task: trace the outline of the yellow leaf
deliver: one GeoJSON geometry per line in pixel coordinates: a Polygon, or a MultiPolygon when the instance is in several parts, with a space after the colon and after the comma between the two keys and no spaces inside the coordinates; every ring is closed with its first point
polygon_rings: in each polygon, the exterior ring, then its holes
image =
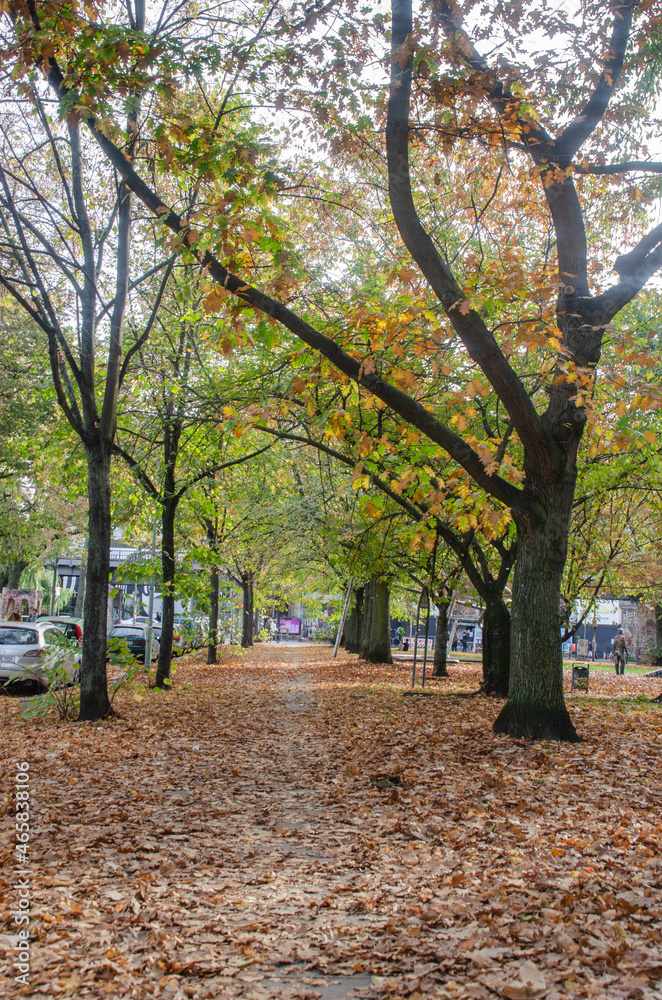
{"type": "Polygon", "coordinates": [[[615,410],[616,414],[619,418],[623,416],[627,409],[626,403],[622,400],[619,400],[616,405],[615,410]]]}
{"type": "Polygon", "coordinates": [[[645,430],[643,433],[644,438],[649,444],[654,445],[656,442],[656,435],[649,430],[645,430]]]}

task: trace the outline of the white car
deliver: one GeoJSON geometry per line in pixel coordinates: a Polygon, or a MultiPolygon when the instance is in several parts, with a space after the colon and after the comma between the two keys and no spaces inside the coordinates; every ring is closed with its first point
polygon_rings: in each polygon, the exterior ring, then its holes
{"type": "Polygon", "coordinates": [[[43,668],[55,667],[57,661],[61,660],[69,680],[73,682],[77,679],[80,655],[73,652],[63,656],[57,642],[64,640],[65,636],[61,630],[48,621],[39,621],[32,623],[27,623],[0,621],[0,685],[5,685],[9,681],[14,680],[36,690],[47,690],[50,683],[43,668]]]}

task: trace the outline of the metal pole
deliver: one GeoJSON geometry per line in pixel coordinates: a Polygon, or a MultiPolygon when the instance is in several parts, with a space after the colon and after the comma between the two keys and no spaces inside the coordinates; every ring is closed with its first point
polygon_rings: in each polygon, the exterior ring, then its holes
{"type": "Polygon", "coordinates": [[[419,628],[420,612],[421,598],[420,595],[417,606],[416,625],[414,639],[414,653],[412,675],[412,682],[411,684],[412,690],[415,686],[417,652],[417,641],[419,628]]]}
{"type": "Polygon", "coordinates": [[[336,658],[344,626],[353,584],[353,577],[350,577],[350,579],[347,590],[340,622],[334,646],[333,658],[336,658]]]}
{"type": "MultiPolygon", "coordinates": [[[[154,601],[155,579],[153,571],[150,586],[150,590],[148,606],[148,620],[146,637],[145,658],[145,666],[147,670],[150,667],[151,663],[153,628],[152,624],[154,601]]],[[[158,514],[154,519],[153,525],[152,544],[151,553],[152,563],[154,563],[156,551],[156,541],[158,518],[158,514]]]]}
{"type": "Polygon", "coordinates": [[[449,621],[452,622],[450,634],[447,643],[447,656],[449,656],[452,650],[452,645],[455,635],[457,627],[457,621],[454,621],[453,617],[455,613],[456,601],[455,597],[453,597],[450,608],[449,615],[449,621]]]}

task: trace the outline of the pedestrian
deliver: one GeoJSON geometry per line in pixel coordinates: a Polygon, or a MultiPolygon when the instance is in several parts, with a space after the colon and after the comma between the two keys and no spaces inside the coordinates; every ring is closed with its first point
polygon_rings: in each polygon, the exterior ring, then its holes
{"type": "Polygon", "coordinates": [[[453,652],[457,652],[458,641],[458,637],[456,632],[453,637],[452,645],[451,647],[453,652]]]}
{"type": "Polygon", "coordinates": [[[617,675],[623,675],[625,670],[625,666],[627,655],[627,647],[623,629],[619,628],[616,636],[613,641],[613,646],[615,670],[617,675]]]}
{"type": "Polygon", "coordinates": [[[467,646],[469,641],[469,633],[465,630],[462,635],[461,639],[462,647],[462,653],[466,653],[467,646]]]}

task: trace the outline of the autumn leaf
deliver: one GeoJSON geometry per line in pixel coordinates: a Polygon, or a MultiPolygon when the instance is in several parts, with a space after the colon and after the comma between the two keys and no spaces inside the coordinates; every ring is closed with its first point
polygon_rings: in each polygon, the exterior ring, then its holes
{"type": "Polygon", "coordinates": [[[216,287],[206,296],[203,302],[203,307],[206,314],[210,314],[218,312],[222,306],[226,298],[227,294],[224,290],[219,287],[216,287]]]}

